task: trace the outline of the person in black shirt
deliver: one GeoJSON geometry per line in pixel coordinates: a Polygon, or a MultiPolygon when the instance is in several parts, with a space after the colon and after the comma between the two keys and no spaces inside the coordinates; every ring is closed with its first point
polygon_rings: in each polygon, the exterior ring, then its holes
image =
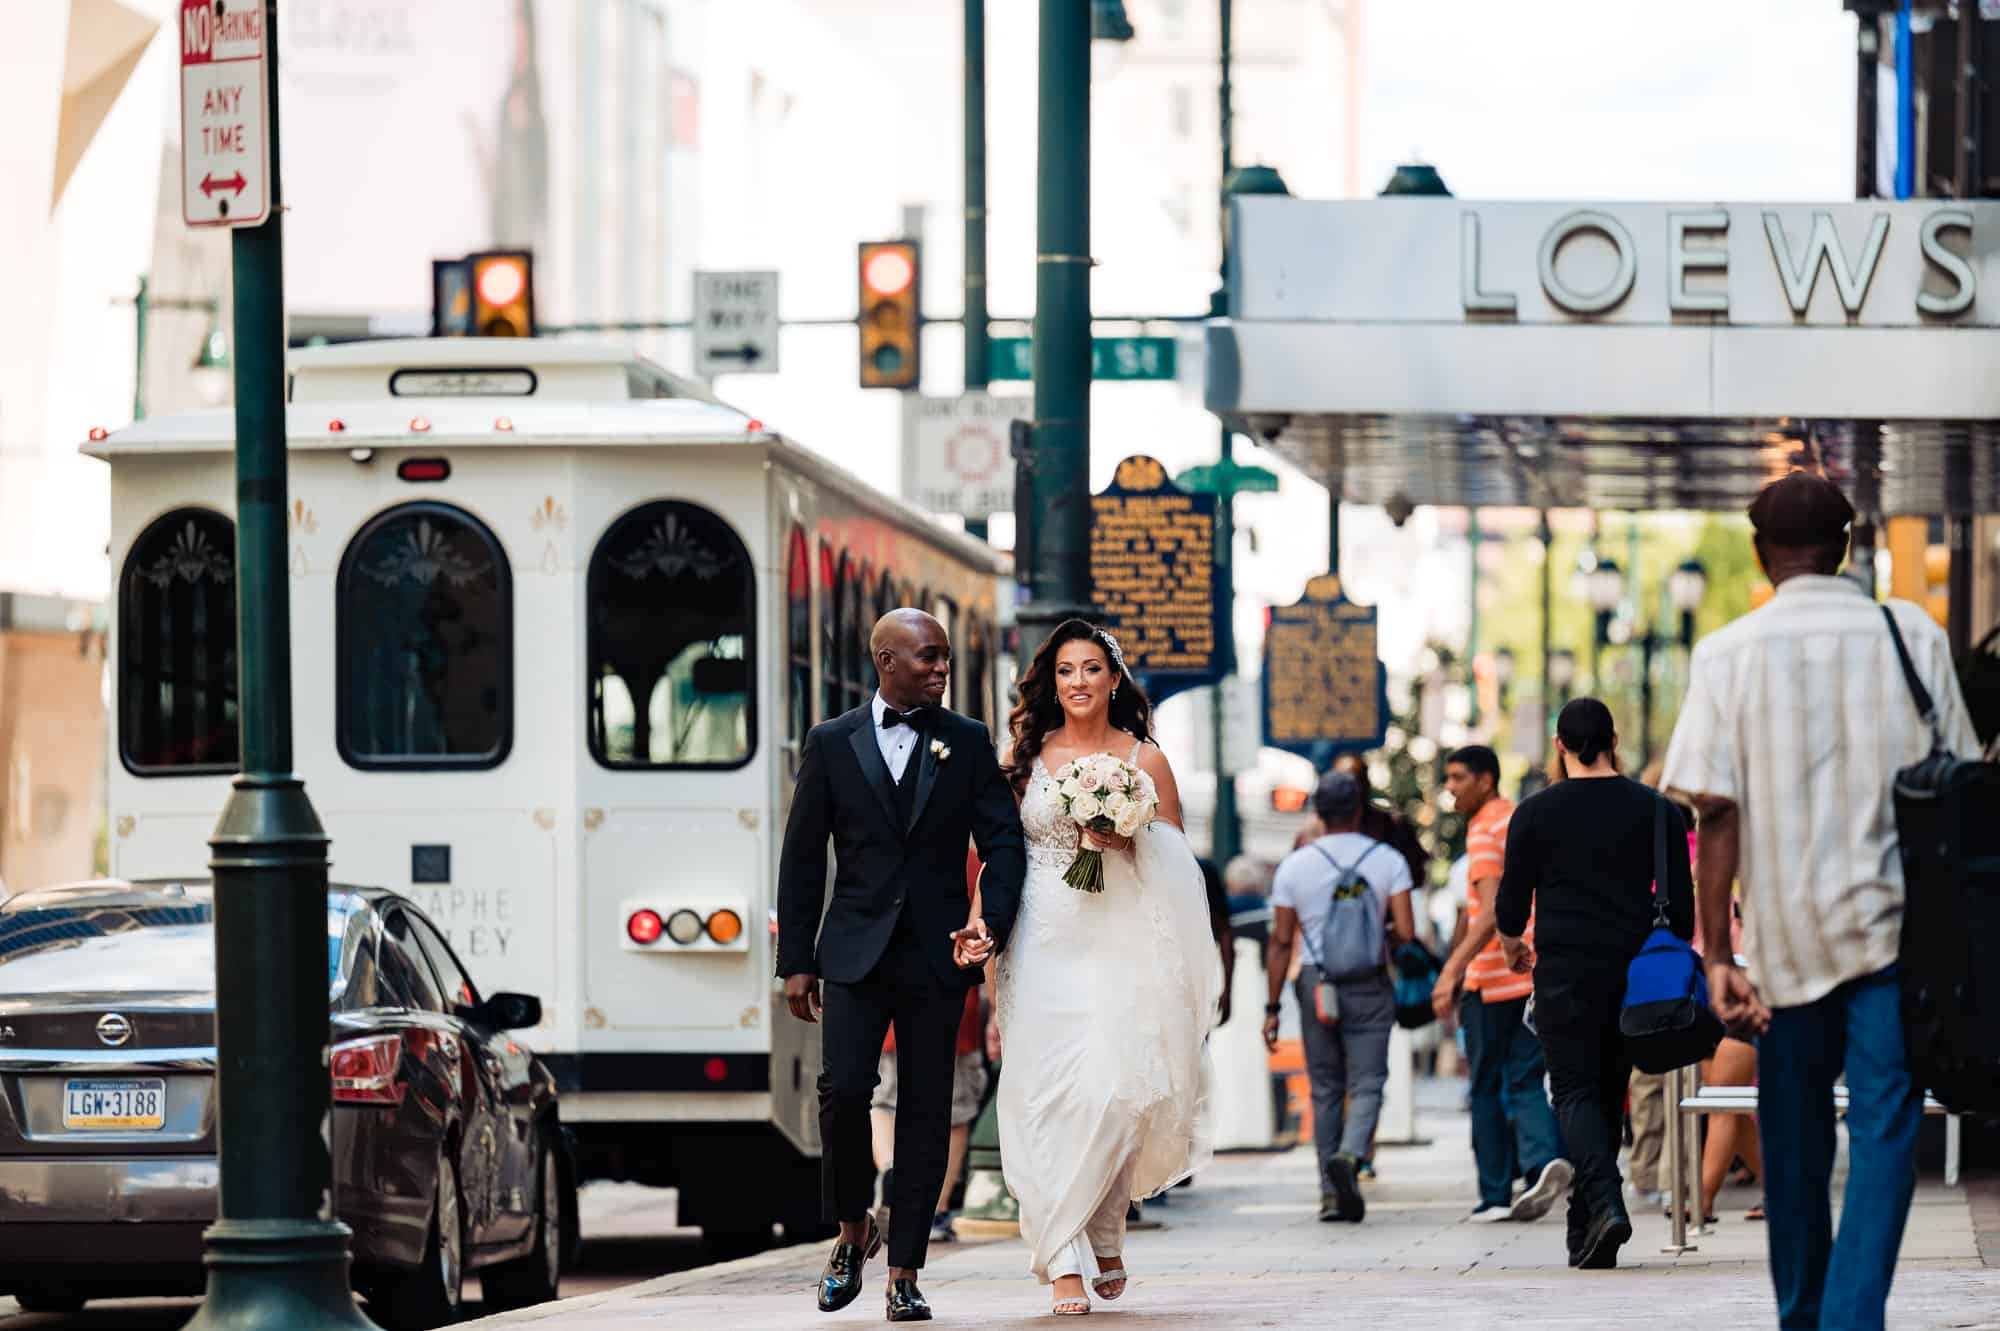
{"type": "MultiPolygon", "coordinates": [[[[1613,1268],[1618,1248],[1632,1236],[1617,1166],[1623,1103],[1631,1068],[1618,1027],[1627,971],[1653,927],[1655,806],[1663,796],[1619,774],[1615,758],[1616,735],[1609,709],[1597,699],[1580,698],[1562,708],[1556,741],[1566,778],[1520,804],[1511,823],[1495,919],[1512,969],[1535,974],[1534,1020],[1546,1054],[1555,1106],[1577,1175],[1568,1216],[1570,1264],[1587,1268],[1613,1268]],[[1522,940],[1532,908],[1535,926],[1533,949],[1522,940]]],[[[1684,940],[1693,937],[1693,886],[1687,855],[1668,855],[1668,917],[1672,931],[1684,940]]],[[[1677,812],[1669,827],[1686,829],[1677,812]]]]}

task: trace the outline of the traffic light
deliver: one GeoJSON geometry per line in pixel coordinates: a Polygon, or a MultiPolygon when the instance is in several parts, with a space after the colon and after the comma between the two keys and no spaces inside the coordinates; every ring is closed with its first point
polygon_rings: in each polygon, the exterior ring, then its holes
{"type": "Polygon", "coordinates": [[[534,337],[536,332],[533,308],[532,255],[524,250],[475,253],[462,259],[433,261],[433,337],[534,337]]]}
{"type": "Polygon", "coordinates": [[[919,386],[920,370],[919,251],[914,240],[863,243],[859,248],[859,275],[860,387],[914,390],[919,386]]]}

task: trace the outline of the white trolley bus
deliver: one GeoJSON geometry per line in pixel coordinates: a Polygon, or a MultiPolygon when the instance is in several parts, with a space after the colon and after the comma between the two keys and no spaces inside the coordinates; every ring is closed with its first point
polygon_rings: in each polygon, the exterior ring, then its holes
{"type": "MultiPolygon", "coordinates": [[[[817,1230],[817,1029],[791,1020],[772,976],[775,865],[800,744],[809,725],[864,701],[873,685],[865,639],[877,614],[900,603],[924,605],[946,622],[958,651],[954,705],[993,722],[1002,688],[996,601],[1004,564],[988,547],[947,531],[676,377],[620,349],[538,341],[420,339],[296,351],[290,370],[289,549],[296,763],[330,836],[333,877],[408,892],[441,925],[482,986],[540,994],[545,1023],[526,1038],[557,1072],[583,1175],[678,1186],[682,1221],[739,1250],[768,1242],[774,1221],[803,1236],[817,1230]]],[[[198,873],[237,758],[233,416],[216,410],[144,421],[85,446],[111,465],[114,613],[110,862],[126,879],[198,873]]]]}

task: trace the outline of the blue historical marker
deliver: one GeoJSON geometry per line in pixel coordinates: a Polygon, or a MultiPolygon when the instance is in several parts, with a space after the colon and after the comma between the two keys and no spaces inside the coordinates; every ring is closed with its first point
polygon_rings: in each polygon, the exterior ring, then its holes
{"type": "Polygon", "coordinates": [[[1215,683],[1220,678],[1223,605],[1214,560],[1217,500],[1214,495],[1185,493],[1170,480],[1163,465],[1151,456],[1137,455],[1122,460],[1111,485],[1092,498],[1091,563],[1094,609],[1098,620],[1118,638],[1128,668],[1155,703],[1183,689],[1215,683]]]}
{"type": "Polygon", "coordinates": [[[1345,599],[1338,576],[1328,574],[1310,579],[1299,603],[1273,608],[1265,639],[1262,687],[1264,743],[1324,762],[1344,751],[1365,751],[1382,746],[1388,727],[1387,673],[1377,654],[1377,608],[1358,606],[1345,599]]]}

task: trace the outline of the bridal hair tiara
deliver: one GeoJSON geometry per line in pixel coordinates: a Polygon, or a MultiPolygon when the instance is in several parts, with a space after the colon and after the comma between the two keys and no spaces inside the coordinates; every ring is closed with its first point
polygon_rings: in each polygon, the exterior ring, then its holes
{"type": "Polygon", "coordinates": [[[1094,631],[1102,644],[1106,649],[1115,668],[1121,675],[1128,674],[1120,647],[1115,637],[1107,630],[1097,626],[1094,631]]]}

